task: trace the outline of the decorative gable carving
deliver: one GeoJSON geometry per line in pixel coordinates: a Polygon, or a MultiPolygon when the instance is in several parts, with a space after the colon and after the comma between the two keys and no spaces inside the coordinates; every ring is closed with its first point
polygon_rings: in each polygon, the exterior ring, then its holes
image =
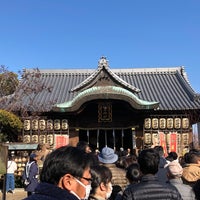
{"type": "Polygon", "coordinates": [[[137,93],[141,91],[137,88],[131,85],[119,77],[109,69],[108,61],[105,57],[101,57],[101,58],[98,63],[98,67],[96,71],[93,73],[86,79],[81,83],[75,87],[70,90],[73,92],[81,92],[92,87],[97,86],[115,86],[123,88],[128,90],[134,93],[137,93]]]}

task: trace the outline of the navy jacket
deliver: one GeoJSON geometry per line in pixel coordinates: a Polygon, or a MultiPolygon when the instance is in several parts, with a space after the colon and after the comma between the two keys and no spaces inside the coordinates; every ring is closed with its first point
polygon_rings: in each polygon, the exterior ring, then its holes
{"type": "Polygon", "coordinates": [[[27,178],[28,180],[30,183],[29,185],[25,186],[25,191],[30,192],[34,192],[39,182],[38,179],[38,175],[39,173],[38,164],[34,161],[30,162],[27,163],[33,163],[30,166],[29,172],[28,174],[28,178],[27,177],[26,174],[26,166],[22,177],[23,180],[25,180],[27,178]]]}
{"type": "Polygon", "coordinates": [[[35,194],[31,195],[28,197],[23,200],[78,200],[78,198],[77,197],[66,190],[60,188],[55,185],[47,183],[39,183],[39,184],[35,191],[35,194]]]}

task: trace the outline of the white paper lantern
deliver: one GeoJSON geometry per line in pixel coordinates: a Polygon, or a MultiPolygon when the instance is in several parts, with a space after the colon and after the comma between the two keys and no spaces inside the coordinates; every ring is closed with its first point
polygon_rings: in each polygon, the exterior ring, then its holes
{"type": "Polygon", "coordinates": [[[173,127],[173,118],[167,118],[167,127],[168,129],[172,129],[173,127]]]}
{"type": "Polygon", "coordinates": [[[151,118],[145,118],[144,125],[146,129],[150,129],[151,127],[151,118]]]}
{"type": "Polygon", "coordinates": [[[152,128],[154,129],[158,129],[158,118],[153,118],[152,121],[152,128]]]}
{"type": "Polygon", "coordinates": [[[147,144],[151,144],[151,134],[149,133],[145,133],[144,136],[144,143],[147,144]]]}
{"type": "Polygon", "coordinates": [[[159,121],[159,125],[160,129],[165,129],[166,127],[166,119],[164,118],[160,118],[159,121]]]}
{"type": "Polygon", "coordinates": [[[68,120],[64,119],[62,121],[62,130],[67,130],[68,128],[68,120]]]}
{"type": "Polygon", "coordinates": [[[38,130],[38,120],[37,119],[33,119],[32,122],[32,130],[38,130]]]}
{"type": "Polygon", "coordinates": [[[47,120],[47,130],[53,130],[53,120],[47,120]]]}
{"type": "Polygon", "coordinates": [[[39,129],[41,130],[45,130],[46,126],[46,123],[44,119],[40,119],[42,120],[39,120],[39,129]]]}
{"type": "Polygon", "coordinates": [[[30,120],[24,120],[24,130],[26,131],[30,130],[30,120]]]}
{"type": "Polygon", "coordinates": [[[174,121],[174,128],[179,129],[181,128],[181,119],[179,118],[175,118],[174,121]]]}
{"type": "Polygon", "coordinates": [[[30,135],[24,135],[23,140],[24,143],[30,143],[30,135]]]}
{"type": "Polygon", "coordinates": [[[31,139],[33,143],[38,143],[38,135],[32,135],[32,139],[31,139]]]}
{"type": "Polygon", "coordinates": [[[61,120],[57,119],[55,120],[54,121],[54,129],[56,130],[60,130],[60,121],[61,120]]]}
{"type": "Polygon", "coordinates": [[[182,128],[184,129],[188,129],[189,127],[189,119],[187,118],[182,118],[182,128]]]}

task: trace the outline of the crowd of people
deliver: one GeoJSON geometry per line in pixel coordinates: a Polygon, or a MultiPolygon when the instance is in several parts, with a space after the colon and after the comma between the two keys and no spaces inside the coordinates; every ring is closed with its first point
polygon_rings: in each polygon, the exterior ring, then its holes
{"type": "Polygon", "coordinates": [[[23,176],[27,198],[24,200],[53,200],[57,199],[77,200],[87,199],[92,200],[124,200],[167,199],[200,200],[200,151],[195,149],[191,150],[182,157],[179,157],[176,152],[170,152],[165,158],[162,146],[157,146],[143,150],[137,155],[131,153],[129,148],[126,152],[122,147],[118,153],[113,149],[106,146],[100,151],[92,151],[88,143],[81,140],[76,147],[68,146],[61,147],[51,152],[45,150],[44,158],[39,154],[32,153],[26,165],[23,176]],[[40,168],[38,163],[43,159],[43,164],[40,168]]]}

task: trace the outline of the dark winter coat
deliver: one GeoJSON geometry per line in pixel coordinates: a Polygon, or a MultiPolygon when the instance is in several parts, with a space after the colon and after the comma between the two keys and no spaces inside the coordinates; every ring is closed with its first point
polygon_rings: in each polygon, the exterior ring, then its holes
{"type": "MultiPolygon", "coordinates": [[[[34,161],[32,161],[32,164],[30,166],[29,173],[27,173],[27,169],[25,166],[25,168],[22,178],[23,180],[27,179],[30,183],[29,185],[25,186],[25,191],[30,192],[34,192],[36,187],[37,187],[38,183],[39,183],[38,179],[39,169],[37,163],[34,161]]],[[[27,166],[28,163],[30,164],[30,162],[29,162],[25,165],[27,166]]]]}
{"type": "Polygon", "coordinates": [[[147,175],[143,176],[140,183],[136,184],[135,184],[131,187],[127,188],[124,192],[122,198],[122,200],[182,200],[181,196],[177,190],[174,186],[168,183],[159,182],[156,176],[150,175],[147,175]]]}
{"type": "Polygon", "coordinates": [[[28,197],[23,200],[78,200],[78,198],[77,197],[66,190],[60,188],[55,185],[47,183],[39,183],[39,184],[35,191],[35,194],[31,195],[28,197]]]}
{"type": "Polygon", "coordinates": [[[167,164],[167,160],[163,157],[161,157],[159,162],[159,166],[158,171],[156,175],[157,176],[159,181],[164,183],[168,181],[167,174],[167,168],[164,166],[167,164]]]}

